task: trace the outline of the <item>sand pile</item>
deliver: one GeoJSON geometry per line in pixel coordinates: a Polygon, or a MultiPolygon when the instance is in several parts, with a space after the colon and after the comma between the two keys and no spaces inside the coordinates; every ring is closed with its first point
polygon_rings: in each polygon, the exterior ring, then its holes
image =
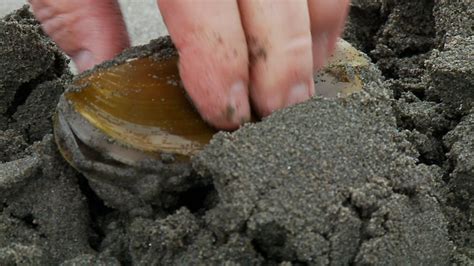
{"type": "MultiPolygon", "coordinates": [[[[197,177],[199,182],[179,182],[169,191],[159,191],[161,204],[148,203],[123,211],[108,207],[94,191],[87,180],[64,162],[57,150],[51,134],[51,117],[58,98],[70,79],[66,59],[41,31],[25,8],[0,20],[0,264],[41,264],[88,265],[99,262],[105,265],[134,264],[184,264],[233,262],[244,264],[427,264],[472,263],[474,259],[472,219],[474,212],[474,105],[474,5],[465,1],[359,1],[354,0],[345,37],[369,55],[382,72],[374,71],[374,80],[360,93],[345,99],[315,99],[276,113],[260,123],[248,125],[233,133],[218,133],[208,147],[188,164],[188,177],[197,177]]],[[[127,53],[151,48],[157,43],[127,53]]]]}

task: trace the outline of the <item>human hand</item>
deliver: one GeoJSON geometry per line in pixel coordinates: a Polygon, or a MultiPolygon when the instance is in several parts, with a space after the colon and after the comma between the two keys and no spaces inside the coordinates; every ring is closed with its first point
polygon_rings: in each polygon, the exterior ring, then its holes
{"type": "MultiPolygon", "coordinates": [[[[250,119],[251,105],[258,115],[266,116],[274,111],[309,99],[314,93],[313,72],[321,68],[329,55],[333,52],[337,39],[343,28],[350,0],[157,0],[159,6],[170,35],[178,50],[180,57],[179,69],[185,88],[203,118],[215,127],[223,129],[234,129],[250,119]]],[[[84,71],[104,61],[112,58],[131,45],[117,0],[30,0],[35,16],[42,24],[44,30],[73,60],[80,71],[84,71]]]]}

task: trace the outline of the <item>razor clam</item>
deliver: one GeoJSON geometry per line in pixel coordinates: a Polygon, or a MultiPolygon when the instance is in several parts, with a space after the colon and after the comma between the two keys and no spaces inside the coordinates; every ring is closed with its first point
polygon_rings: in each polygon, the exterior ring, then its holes
{"type": "MultiPolygon", "coordinates": [[[[171,186],[191,182],[189,162],[189,158],[200,150],[209,142],[216,131],[204,122],[188,100],[180,81],[177,65],[177,54],[169,38],[161,38],[147,46],[132,49],[115,59],[77,77],[60,99],[57,109],[54,126],[56,141],[62,155],[70,164],[87,177],[93,189],[109,205],[122,209],[129,209],[141,202],[156,201],[162,191],[172,191],[171,186]],[[120,193],[120,202],[114,197],[108,197],[109,192],[120,193]],[[153,182],[153,189],[142,184],[153,182]]],[[[315,76],[315,85],[319,95],[331,97],[347,95],[362,90],[364,84],[362,74],[371,66],[368,58],[342,39],[338,43],[335,54],[329,61],[326,67],[315,76]]]]}

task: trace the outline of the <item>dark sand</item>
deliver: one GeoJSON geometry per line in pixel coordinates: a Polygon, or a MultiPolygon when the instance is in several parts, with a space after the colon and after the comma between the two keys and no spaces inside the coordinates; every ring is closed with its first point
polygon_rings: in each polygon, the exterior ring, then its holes
{"type": "MultiPolygon", "coordinates": [[[[128,191],[90,182],[66,164],[58,153],[52,137],[51,116],[59,96],[71,77],[65,59],[58,50],[40,31],[38,25],[24,9],[0,21],[0,265],[87,265],[220,264],[233,262],[243,264],[309,264],[324,265],[367,264],[384,265],[425,264],[440,265],[453,264],[468,265],[474,263],[474,232],[472,226],[474,215],[474,86],[473,36],[474,32],[474,5],[468,1],[376,1],[354,1],[345,37],[369,55],[381,70],[386,81],[372,81],[362,93],[343,99],[315,99],[276,113],[260,123],[246,126],[234,133],[222,133],[177,176],[173,173],[166,182],[141,181],[128,191]],[[113,208],[125,193],[143,201],[131,201],[127,208],[113,208]]],[[[114,62],[131,56],[160,49],[165,39],[147,46],[128,51],[114,62]]]]}

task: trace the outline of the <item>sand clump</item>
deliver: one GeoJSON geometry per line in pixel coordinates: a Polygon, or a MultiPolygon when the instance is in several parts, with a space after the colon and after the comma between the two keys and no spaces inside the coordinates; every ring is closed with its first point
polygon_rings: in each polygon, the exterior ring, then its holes
{"type": "Polygon", "coordinates": [[[398,128],[407,130],[408,139],[420,153],[418,159],[425,164],[438,167],[443,177],[443,182],[440,188],[444,196],[440,199],[449,222],[449,231],[460,252],[454,256],[454,262],[463,265],[472,263],[473,242],[468,240],[473,231],[471,222],[472,214],[467,207],[470,203],[471,194],[467,193],[472,181],[472,156],[473,142],[471,136],[474,125],[468,122],[473,111],[474,93],[472,80],[474,68],[473,62],[474,8],[470,1],[362,1],[353,1],[354,7],[351,11],[351,17],[346,36],[369,53],[386,78],[385,85],[393,91],[396,101],[394,105],[398,128]],[[412,40],[409,50],[400,51],[400,42],[404,42],[408,39],[412,40]],[[460,178],[457,169],[462,169],[464,178],[460,178]],[[372,33],[368,36],[359,33],[368,30],[372,33]],[[379,18],[376,20],[368,20],[367,17],[379,18]]]}
{"type": "Polygon", "coordinates": [[[67,67],[67,61],[65,57],[46,35],[41,32],[38,23],[27,9],[23,9],[15,13],[7,16],[0,22],[0,37],[2,49],[0,53],[0,130],[13,129],[19,132],[30,142],[40,140],[46,133],[52,133],[50,119],[59,96],[64,91],[64,84],[71,75],[67,67]]]}
{"type": "Polygon", "coordinates": [[[447,205],[447,212],[451,216],[451,221],[450,225],[453,239],[461,250],[456,258],[460,264],[470,264],[473,260],[472,256],[473,252],[473,237],[472,220],[474,216],[473,202],[474,192],[473,180],[474,174],[474,108],[469,115],[465,116],[455,129],[449,132],[444,138],[444,142],[449,151],[448,155],[449,175],[446,176],[448,193],[446,197],[447,205]]]}
{"type": "Polygon", "coordinates": [[[92,251],[87,242],[88,222],[87,204],[77,184],[76,174],[59,156],[52,138],[51,116],[58,99],[64,88],[64,84],[70,77],[66,59],[54,44],[40,31],[39,26],[27,9],[22,9],[0,21],[0,127],[0,209],[0,260],[2,265],[21,264],[33,265],[58,263],[69,257],[92,251]],[[41,143],[32,143],[41,139],[41,143]]]}
{"type": "Polygon", "coordinates": [[[208,212],[205,218],[213,229],[223,234],[243,231],[253,239],[255,248],[271,260],[323,264],[369,263],[382,265],[388,263],[399,264],[429,262],[448,263],[450,251],[446,222],[431,186],[436,183],[436,174],[424,165],[416,165],[415,153],[397,131],[389,110],[377,117],[375,110],[382,107],[367,108],[374,99],[361,97],[345,101],[315,100],[278,113],[256,126],[249,126],[232,135],[220,135],[196,160],[196,167],[214,178],[220,201],[216,208],[208,212]],[[366,102],[364,109],[353,102],[366,102]],[[306,114],[296,117],[294,113],[306,114]],[[261,137],[251,137],[257,134],[261,137]]]}
{"type": "MultiPolygon", "coordinates": [[[[309,264],[314,265],[365,264],[424,264],[445,265],[451,263],[467,265],[473,262],[472,227],[472,210],[474,166],[474,111],[472,107],[472,39],[473,5],[466,1],[354,1],[346,37],[370,56],[383,74],[384,81],[377,70],[363,92],[344,99],[315,98],[307,102],[276,113],[262,122],[248,125],[233,133],[219,133],[202,153],[193,158],[181,179],[170,179],[164,191],[151,181],[140,184],[150,203],[156,199],[159,204],[133,205],[133,208],[119,210],[106,205],[111,200],[119,202],[122,195],[112,186],[97,194],[98,189],[64,162],[57,150],[51,134],[51,116],[59,96],[71,77],[64,57],[45,35],[25,8],[0,20],[0,264],[66,265],[175,264],[309,264]],[[199,181],[188,182],[192,176],[199,181]],[[364,19],[369,15],[377,19],[364,19]]],[[[134,48],[125,54],[139,54],[151,47],[159,47],[156,42],[149,46],[134,48]]]]}

